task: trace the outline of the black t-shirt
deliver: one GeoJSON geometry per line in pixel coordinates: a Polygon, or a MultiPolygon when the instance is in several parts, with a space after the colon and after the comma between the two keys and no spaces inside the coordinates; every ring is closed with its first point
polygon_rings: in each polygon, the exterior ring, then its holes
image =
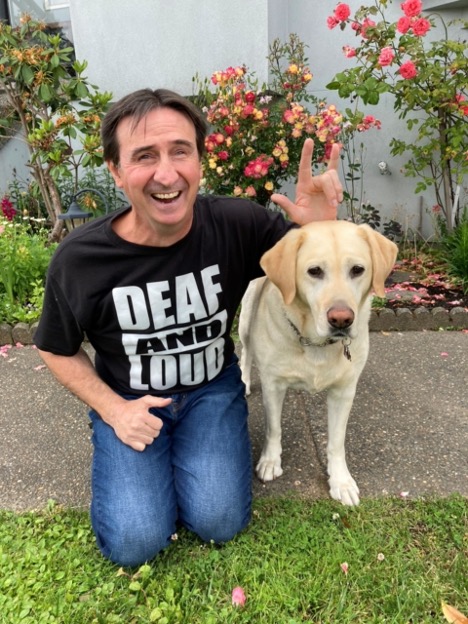
{"type": "Polygon", "coordinates": [[[134,244],[121,239],[112,229],[111,222],[128,208],[95,220],[70,233],[58,247],[48,271],[43,312],[34,340],[38,348],[60,355],[71,356],[76,354],[86,334],[96,352],[95,364],[98,374],[110,387],[121,393],[135,395],[154,394],[160,396],[194,389],[212,380],[231,359],[235,347],[229,335],[234,317],[249,281],[262,275],[259,259],[293,226],[278,213],[271,212],[247,200],[212,196],[198,196],[194,208],[194,219],[190,232],[174,245],[164,248],[134,244]]]}

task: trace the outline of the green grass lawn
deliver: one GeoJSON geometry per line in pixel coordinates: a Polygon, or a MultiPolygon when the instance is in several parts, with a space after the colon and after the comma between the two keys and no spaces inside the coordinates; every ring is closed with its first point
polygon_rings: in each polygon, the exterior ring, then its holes
{"type": "Polygon", "coordinates": [[[52,504],[43,512],[20,514],[0,511],[0,622],[7,624],[156,623],[213,624],[233,622],[268,624],[331,623],[375,623],[416,624],[446,622],[442,614],[441,601],[448,603],[466,614],[468,610],[467,499],[458,495],[446,499],[406,500],[391,498],[363,501],[358,508],[346,508],[331,500],[264,499],[255,501],[253,521],[248,529],[231,542],[221,547],[203,543],[185,531],[181,531],[171,547],[153,561],[137,570],[120,570],[102,558],[96,548],[86,512],[60,509],[52,504]],[[231,606],[231,591],[236,586],[242,586],[247,597],[244,608],[231,606]]]}

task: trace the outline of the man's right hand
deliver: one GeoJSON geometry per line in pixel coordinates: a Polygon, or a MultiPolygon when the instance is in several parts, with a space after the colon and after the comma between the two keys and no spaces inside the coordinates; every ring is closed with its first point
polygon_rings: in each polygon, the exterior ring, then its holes
{"type": "Polygon", "coordinates": [[[146,447],[152,443],[154,439],[158,437],[163,426],[163,421],[149,412],[149,408],[165,407],[171,403],[172,399],[166,398],[155,397],[147,395],[138,399],[126,401],[124,406],[118,414],[114,414],[111,424],[117,436],[121,441],[137,451],[144,451],[146,447]]]}

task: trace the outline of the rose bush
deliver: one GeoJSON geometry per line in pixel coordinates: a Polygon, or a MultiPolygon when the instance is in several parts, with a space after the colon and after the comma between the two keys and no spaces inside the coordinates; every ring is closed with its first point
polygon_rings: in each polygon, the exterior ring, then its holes
{"type": "Polygon", "coordinates": [[[307,88],[312,79],[303,44],[296,35],[291,35],[288,43],[282,45],[278,39],[271,45],[269,58],[272,84],[259,87],[254,77],[245,66],[231,67],[223,71],[216,71],[211,78],[211,84],[216,88],[212,94],[206,79],[203,84],[196,77],[197,90],[194,99],[198,105],[205,104],[204,108],[211,130],[206,140],[206,154],[204,158],[204,188],[209,193],[249,197],[264,205],[268,205],[271,195],[279,190],[282,184],[297,173],[304,138],[311,137],[315,140],[314,163],[318,164],[326,160],[333,142],[338,141],[344,125],[343,117],[334,105],[328,105],[309,94],[307,88]]]}
{"type": "Polygon", "coordinates": [[[403,14],[394,22],[387,20],[385,13],[390,0],[374,0],[373,4],[359,7],[352,18],[348,5],[339,4],[327,21],[330,30],[338,26],[343,30],[350,27],[358,41],[353,45],[346,45],[343,50],[345,57],[355,59],[354,65],[337,74],[327,87],[338,92],[341,97],[376,105],[383,93],[390,93],[394,99],[394,107],[401,119],[405,119],[408,130],[413,132],[409,141],[396,137],[391,140],[392,155],[409,154],[409,159],[404,168],[406,175],[420,178],[414,190],[420,192],[432,186],[435,192],[435,203],[442,208],[446,227],[450,230],[459,219],[460,212],[457,205],[460,185],[468,170],[468,83],[466,78],[468,66],[468,45],[466,41],[449,37],[449,28],[439,15],[426,17],[422,15],[423,6],[421,0],[407,0],[399,5],[403,14]],[[426,34],[436,26],[436,19],[442,28],[443,38],[427,40],[426,34]]]}

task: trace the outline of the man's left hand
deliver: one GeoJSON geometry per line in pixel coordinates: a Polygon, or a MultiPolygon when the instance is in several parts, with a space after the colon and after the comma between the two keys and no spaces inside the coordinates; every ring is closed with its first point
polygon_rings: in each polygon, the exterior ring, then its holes
{"type": "Polygon", "coordinates": [[[308,137],[304,143],[301,155],[296,190],[296,198],[294,203],[285,196],[278,194],[273,194],[270,199],[282,208],[295,223],[303,225],[312,221],[334,220],[337,216],[337,207],[343,200],[343,189],[337,173],[340,151],[340,144],[333,144],[327,169],[324,173],[314,176],[312,174],[312,157],[314,149],[314,141],[308,137]]]}

